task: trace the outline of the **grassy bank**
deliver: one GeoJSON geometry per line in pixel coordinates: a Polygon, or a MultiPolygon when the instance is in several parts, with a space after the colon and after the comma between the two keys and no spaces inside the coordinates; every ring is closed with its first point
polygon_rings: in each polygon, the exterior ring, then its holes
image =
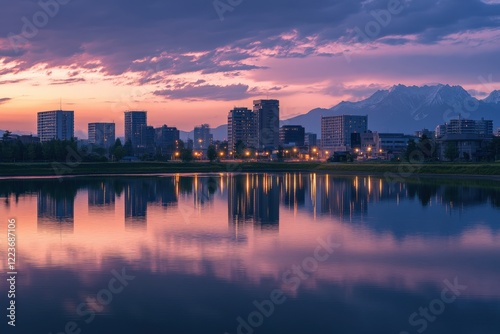
{"type": "Polygon", "coordinates": [[[495,179],[500,177],[500,163],[470,164],[439,163],[425,164],[368,163],[333,164],[329,163],[256,163],[252,162],[238,163],[205,163],[201,162],[189,163],[179,163],[139,162],[137,163],[82,163],[75,166],[70,166],[62,164],[41,163],[21,164],[14,163],[0,164],[0,177],[17,176],[60,176],[83,175],[118,174],[147,174],[170,173],[205,173],[214,172],[218,173],[229,172],[307,172],[312,171],[344,174],[359,173],[369,173],[378,174],[391,173],[402,176],[417,175],[448,175],[489,176],[495,179]]]}

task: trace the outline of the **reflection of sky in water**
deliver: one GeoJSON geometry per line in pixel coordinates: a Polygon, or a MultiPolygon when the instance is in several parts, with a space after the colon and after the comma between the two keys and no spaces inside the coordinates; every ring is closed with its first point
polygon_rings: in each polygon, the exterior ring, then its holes
{"type": "MultiPolygon", "coordinates": [[[[256,332],[361,333],[415,331],[408,323],[409,315],[439,296],[445,279],[458,279],[469,288],[427,329],[428,333],[497,333],[500,325],[495,319],[500,311],[500,294],[498,260],[500,254],[499,219],[500,189],[470,185],[453,186],[412,183],[391,185],[372,177],[336,177],[317,174],[286,174],[280,175],[193,176],[189,177],[82,179],[0,182],[0,217],[15,217],[18,222],[19,312],[29,316],[30,321],[18,320],[26,332],[61,331],[68,318],[83,321],[74,311],[82,301],[91,305],[93,296],[109,282],[112,269],[128,268],[137,278],[82,331],[90,333],[108,333],[118,331],[136,333],[172,332],[177,333],[235,333],[236,318],[252,311],[252,301],[268,298],[272,289],[281,288],[289,300],[256,332]],[[343,245],[295,290],[282,280],[282,274],[314,253],[318,238],[332,236],[343,245]]],[[[0,270],[7,271],[3,262],[0,270]]]]}

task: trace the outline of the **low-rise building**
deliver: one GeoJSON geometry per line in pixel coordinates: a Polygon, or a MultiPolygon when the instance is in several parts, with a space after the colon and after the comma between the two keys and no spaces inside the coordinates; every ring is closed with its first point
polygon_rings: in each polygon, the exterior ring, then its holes
{"type": "Polygon", "coordinates": [[[452,133],[450,134],[446,134],[437,140],[438,152],[438,158],[443,161],[457,160],[457,159],[469,161],[480,161],[488,157],[489,152],[488,151],[489,144],[494,137],[480,134],[468,133],[452,133]]]}
{"type": "Polygon", "coordinates": [[[298,125],[287,125],[281,127],[279,133],[280,140],[280,144],[284,147],[297,146],[299,147],[304,146],[305,132],[305,127],[298,125]]]}

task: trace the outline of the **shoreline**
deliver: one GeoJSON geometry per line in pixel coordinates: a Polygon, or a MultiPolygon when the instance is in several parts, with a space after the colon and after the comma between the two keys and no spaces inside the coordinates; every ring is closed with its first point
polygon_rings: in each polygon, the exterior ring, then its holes
{"type": "Polygon", "coordinates": [[[59,163],[14,163],[0,164],[0,180],[73,177],[87,177],[96,176],[109,177],[158,176],[178,174],[243,173],[317,173],[343,176],[374,176],[391,178],[395,180],[401,179],[418,178],[463,179],[500,181],[500,163],[469,164],[435,163],[424,164],[392,163],[325,163],[303,162],[221,162],[217,163],[201,162],[186,163],[172,162],[134,162],[132,163],[83,163],[72,166],[59,163]]]}

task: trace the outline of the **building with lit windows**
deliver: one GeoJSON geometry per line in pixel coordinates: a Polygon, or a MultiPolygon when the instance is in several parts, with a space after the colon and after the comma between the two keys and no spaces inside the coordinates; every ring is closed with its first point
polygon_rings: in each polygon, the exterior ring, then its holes
{"type": "Polygon", "coordinates": [[[46,142],[52,140],[71,140],[74,136],[74,111],[54,110],[56,111],[46,111],[38,113],[37,122],[38,137],[39,137],[41,142],[46,142]]]}

